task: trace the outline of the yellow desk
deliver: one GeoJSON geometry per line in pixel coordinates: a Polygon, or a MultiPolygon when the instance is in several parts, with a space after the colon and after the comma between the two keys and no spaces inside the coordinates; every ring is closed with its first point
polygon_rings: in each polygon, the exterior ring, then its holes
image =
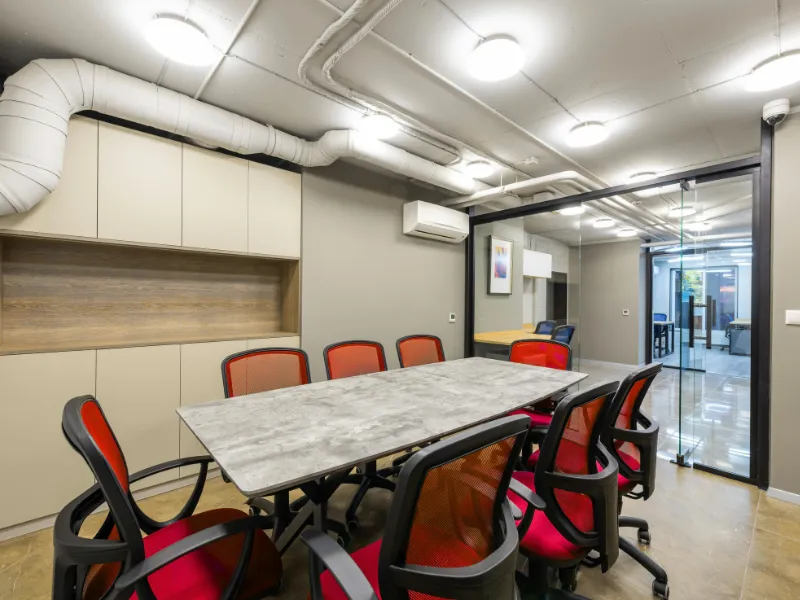
{"type": "Polygon", "coordinates": [[[514,341],[521,340],[547,340],[551,339],[551,335],[536,334],[522,330],[511,330],[507,331],[501,331],[480,333],[474,334],[474,341],[478,343],[510,346],[514,341]]]}

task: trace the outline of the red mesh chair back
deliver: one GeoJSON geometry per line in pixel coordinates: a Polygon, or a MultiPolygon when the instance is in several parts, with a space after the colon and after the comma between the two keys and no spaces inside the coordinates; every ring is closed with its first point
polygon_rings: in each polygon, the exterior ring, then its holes
{"type": "Polygon", "coordinates": [[[662,369],[661,363],[652,363],[633,372],[622,382],[610,406],[605,425],[601,433],[601,441],[619,464],[621,475],[634,486],[639,483],[643,489],[642,495],[646,500],[651,494],[655,487],[656,457],[659,426],[641,413],[641,406],[653,382],[662,369]]]}
{"type": "Polygon", "coordinates": [[[430,335],[411,335],[399,339],[396,344],[400,366],[404,368],[428,364],[445,361],[444,353],[441,339],[436,336],[430,335]]]}
{"type": "Polygon", "coordinates": [[[512,343],[509,358],[510,362],[525,364],[563,370],[571,370],[572,360],[572,351],[569,345],[553,340],[519,340],[512,343]]]}
{"type": "Polygon", "coordinates": [[[547,502],[546,515],[566,539],[577,545],[596,549],[609,567],[618,556],[617,499],[617,466],[615,461],[599,442],[611,400],[618,388],[618,383],[600,383],[578,393],[569,396],[560,402],[554,413],[552,422],[542,443],[534,477],[536,492],[547,502]],[[598,470],[598,460],[607,467],[598,470]]]}
{"type": "Polygon", "coordinates": [[[459,590],[473,589],[475,598],[513,598],[513,592],[517,539],[514,522],[505,499],[514,465],[518,459],[529,423],[527,417],[513,416],[480,426],[418,451],[408,462],[400,474],[380,552],[379,579],[382,597],[419,600],[460,597],[459,590]],[[449,571],[479,564],[496,569],[494,574],[484,574],[485,593],[481,595],[475,582],[459,579],[459,571],[449,571]]]}
{"type": "Polygon", "coordinates": [[[387,367],[384,349],[380,343],[371,341],[346,341],[327,346],[323,351],[328,379],[337,379],[366,374],[386,371],[387,367]]]}
{"type": "Polygon", "coordinates": [[[262,392],[310,383],[309,361],[306,353],[300,349],[278,348],[262,348],[233,354],[222,361],[222,371],[223,381],[226,398],[262,392]]]}

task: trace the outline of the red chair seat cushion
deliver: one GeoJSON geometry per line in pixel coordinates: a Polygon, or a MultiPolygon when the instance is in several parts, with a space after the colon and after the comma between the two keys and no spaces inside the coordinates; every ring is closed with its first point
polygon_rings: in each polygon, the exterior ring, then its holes
{"type": "MultiPolygon", "coordinates": [[[[635,458],[627,453],[618,451],[618,455],[626,465],[630,469],[634,471],[640,471],[641,466],[639,461],[635,458]]],[[[636,487],[637,483],[626,478],[620,470],[618,477],[618,487],[620,491],[625,492],[630,491],[636,487]]]]}
{"type": "Polygon", "coordinates": [[[531,420],[531,428],[548,428],[552,421],[552,414],[546,414],[529,409],[524,408],[513,411],[510,415],[523,415],[528,416],[531,420]]]}
{"type": "MultiPolygon", "coordinates": [[[[415,533],[418,534],[419,546],[415,548],[416,563],[443,568],[452,568],[476,564],[483,559],[475,550],[465,543],[459,543],[452,539],[452,534],[442,535],[434,529],[415,528],[415,533]],[[441,539],[447,539],[448,543],[444,549],[441,539]],[[430,543],[426,543],[424,539],[430,539],[430,543]]],[[[381,598],[378,580],[378,569],[381,544],[381,539],[352,553],[351,557],[366,577],[379,599],[381,598]]],[[[325,600],[350,600],[329,571],[325,571],[321,577],[321,587],[325,600]]],[[[417,593],[410,596],[414,598],[432,599],[436,597],[425,594],[417,593]]]]}
{"type": "Polygon", "coordinates": [[[538,460],[540,456],[540,451],[538,448],[536,451],[532,453],[528,460],[528,464],[531,469],[535,470],[535,468],[538,462],[538,460]]]}
{"type": "MultiPolygon", "coordinates": [[[[576,563],[583,559],[588,553],[589,549],[574,544],[567,540],[555,527],[544,512],[536,510],[530,527],[520,542],[520,548],[527,554],[553,562],[576,563]]],[[[513,477],[535,492],[534,473],[524,471],[514,472],[513,477]]],[[[582,504],[580,508],[591,514],[592,508],[591,500],[587,496],[575,495],[575,502],[582,504]]],[[[510,490],[507,497],[524,512],[527,508],[527,502],[510,490]]]]}
{"type": "MultiPolygon", "coordinates": [[[[161,569],[149,577],[150,586],[159,600],[218,600],[234,572],[241,553],[245,533],[220,540],[184,556],[161,569]]],[[[239,597],[248,598],[259,597],[278,586],[282,575],[282,562],[277,550],[272,542],[263,531],[256,531],[248,569],[239,597]]],[[[216,525],[248,517],[245,512],[226,508],[199,513],[168,526],[144,538],[145,555],[149,557],[192,534],[216,525]]],[[[101,597],[113,583],[119,571],[119,563],[111,563],[99,566],[85,582],[83,600],[95,600],[101,597]]],[[[138,594],[134,593],[130,598],[136,600],[138,594]]]]}

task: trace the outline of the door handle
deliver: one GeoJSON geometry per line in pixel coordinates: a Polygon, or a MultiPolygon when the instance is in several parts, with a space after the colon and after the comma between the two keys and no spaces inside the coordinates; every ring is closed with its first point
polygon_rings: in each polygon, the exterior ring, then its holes
{"type": "Polygon", "coordinates": [[[695,337],[694,333],[695,303],[694,296],[690,294],[689,301],[689,312],[688,316],[689,320],[689,348],[693,349],[694,347],[695,337]]]}

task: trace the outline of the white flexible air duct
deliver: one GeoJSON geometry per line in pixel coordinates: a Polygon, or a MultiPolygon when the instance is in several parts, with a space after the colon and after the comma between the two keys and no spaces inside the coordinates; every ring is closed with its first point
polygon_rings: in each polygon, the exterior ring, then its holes
{"type": "Polygon", "coordinates": [[[43,59],[34,61],[6,80],[4,92],[0,98],[0,215],[28,211],[57,186],[62,170],[69,117],[76,112],[90,110],[193,139],[244,155],[263,153],[306,167],[326,166],[344,157],[354,158],[457,193],[470,194],[486,186],[463,174],[350,130],[326,132],[318,141],[311,142],[167,89],[79,59],[43,59]]]}

